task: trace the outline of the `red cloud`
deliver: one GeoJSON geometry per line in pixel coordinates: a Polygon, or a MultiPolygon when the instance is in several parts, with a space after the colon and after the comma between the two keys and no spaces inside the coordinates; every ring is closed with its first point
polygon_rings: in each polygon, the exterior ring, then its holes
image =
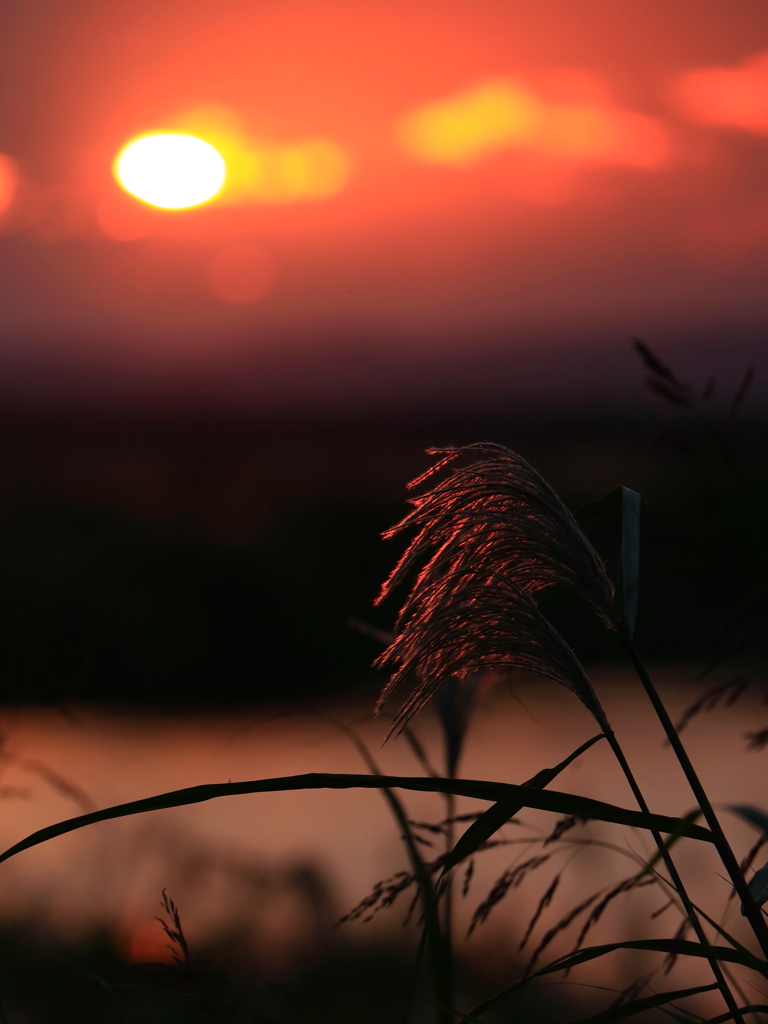
{"type": "Polygon", "coordinates": [[[654,169],[663,165],[669,160],[670,146],[664,126],[655,118],[620,108],[603,95],[581,96],[584,75],[577,80],[569,76],[577,87],[572,98],[564,102],[553,102],[537,94],[526,82],[511,78],[489,79],[459,93],[439,99],[411,111],[402,118],[399,127],[401,144],[409,155],[423,162],[458,166],[471,163],[489,154],[506,150],[529,151],[575,164],[625,166],[654,169]]]}
{"type": "Polygon", "coordinates": [[[760,134],[768,134],[768,52],[762,52],[751,57],[735,67],[715,66],[695,69],[678,77],[673,86],[674,99],[681,114],[689,119],[701,123],[728,126],[760,134]]]}

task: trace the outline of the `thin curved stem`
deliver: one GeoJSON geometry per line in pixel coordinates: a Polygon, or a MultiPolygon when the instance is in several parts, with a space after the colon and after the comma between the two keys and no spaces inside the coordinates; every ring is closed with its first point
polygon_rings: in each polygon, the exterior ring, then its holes
{"type": "Polygon", "coordinates": [[[764,956],[768,959],[768,926],[760,908],[754,901],[745,878],[707,794],[692,764],[685,748],[660,696],[655,687],[628,631],[624,630],[621,636],[622,643],[631,660],[651,702],[712,834],[715,847],[741,901],[745,915],[750,923],[764,956]]]}
{"type": "MultiPolygon", "coordinates": [[[[679,896],[689,921],[699,941],[706,950],[710,950],[710,944],[703,927],[661,834],[655,830],[651,830],[652,835],[670,877],[672,884],[679,896]]],[[[650,812],[646,801],[621,747],[613,731],[606,723],[604,730],[608,742],[620,766],[640,808],[645,814],[650,812]]],[[[707,958],[717,985],[730,1012],[739,1024],[743,1024],[743,1018],[720,965],[713,955],[707,958]]]]}

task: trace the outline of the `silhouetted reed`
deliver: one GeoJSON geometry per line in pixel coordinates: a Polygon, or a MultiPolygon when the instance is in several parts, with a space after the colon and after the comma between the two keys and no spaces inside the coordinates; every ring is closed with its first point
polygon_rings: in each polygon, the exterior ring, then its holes
{"type": "MultiPolygon", "coordinates": [[[[408,686],[389,733],[405,737],[425,773],[417,776],[384,776],[356,732],[344,725],[371,774],[314,774],[199,786],[96,811],[39,830],[0,855],[0,862],[29,848],[98,821],[240,794],[316,789],[376,788],[384,794],[408,854],[409,867],[382,880],[340,921],[368,920],[409,893],[406,919],[417,918],[424,929],[415,976],[423,959],[428,964],[433,1005],[439,1024],[474,1024],[506,997],[546,975],[564,972],[619,949],[663,953],[662,963],[621,992],[612,1006],[590,1019],[590,1024],[609,1024],[657,1006],[684,1023],[702,1021],[678,1003],[689,997],[719,989],[727,1010],[706,1024],[742,1023],[746,1012],[768,1013],[768,1005],[749,1004],[733,965],[768,980],[768,931],[760,907],[768,897],[768,864],[748,884],[744,876],[768,837],[768,814],[738,805],[729,808],[760,830],[760,838],[739,865],[677,732],[635,646],[633,635],[639,568],[639,495],[621,487],[595,504],[622,512],[622,544],[617,594],[600,558],[573,515],[545,480],[520,456],[496,444],[478,444],[459,449],[431,449],[436,464],[409,486],[426,489],[411,499],[412,511],[384,536],[393,537],[410,528],[416,532],[380,593],[379,602],[404,583],[411,585],[391,636],[360,623],[355,625],[388,645],[376,663],[392,673],[377,707],[408,686]],[[600,843],[635,862],[632,874],[583,897],[550,924],[563,870],[557,871],[538,900],[518,948],[534,947],[522,975],[467,1014],[457,1011],[453,981],[451,901],[452,873],[462,870],[461,896],[468,899],[477,859],[488,850],[523,843],[532,847],[501,873],[471,914],[469,932],[481,926],[509,894],[540,877],[536,873],[564,850],[595,842],[578,827],[590,819],[648,830],[658,850],[650,859],[614,844],[600,843]],[[697,800],[698,808],[683,818],[652,814],[583,666],[536,602],[542,590],[563,585],[583,596],[629,655],[697,800]],[[543,768],[523,784],[461,779],[457,770],[474,699],[485,677],[524,669],[567,688],[596,721],[601,731],[552,768],[543,768]],[[683,838],[714,845],[764,956],[756,955],[691,900],[670,851],[683,838]],[[654,921],[672,906],[682,915],[671,937],[612,942],[590,948],[584,944],[616,899],[651,886],[663,891],[665,904],[647,916],[654,921]],[[548,787],[569,765],[602,739],[607,741],[636,799],[639,812],[548,787]],[[437,771],[410,725],[415,714],[437,695],[445,749],[445,772],[437,771]],[[708,961],[715,982],[667,992],[652,991],[652,977],[669,973],[681,956],[708,961]],[[396,790],[441,794],[447,803],[442,821],[413,821],[396,790]],[[526,806],[559,815],[549,833],[509,838],[500,830],[521,823],[519,813],[526,806]],[[539,967],[545,951],[571,928],[579,930],[570,951],[539,967]],[[452,809],[457,796],[483,800],[489,807],[458,816],[452,809]],[[467,825],[456,840],[456,826],[467,825]]],[[[692,406],[692,392],[645,347],[640,347],[656,392],[677,405],[692,406]]],[[[164,892],[165,930],[178,960],[189,961],[177,908],[164,892]]],[[[735,398],[736,409],[749,387],[749,376],[735,398]]]]}
{"type": "MultiPolygon", "coordinates": [[[[633,620],[625,622],[601,560],[567,508],[540,475],[520,456],[496,444],[478,444],[459,449],[433,449],[428,453],[439,457],[434,466],[411,483],[411,489],[422,485],[447,468],[447,475],[411,501],[414,510],[383,536],[392,537],[411,527],[418,531],[382,589],[380,602],[415,571],[415,579],[397,620],[394,639],[376,664],[395,670],[381,696],[380,707],[405,680],[412,690],[395,716],[395,728],[408,722],[448,681],[484,671],[522,669],[556,680],[573,692],[595,718],[611,746],[642,811],[649,808],[581,664],[535,604],[534,595],[549,586],[563,584],[584,596],[626,647],[711,828],[723,863],[740,895],[759,942],[768,956],[768,929],[754,903],[717,818],[632,642],[633,620]],[[451,465],[461,457],[469,459],[469,464],[451,465]]],[[[661,834],[652,832],[673,887],[702,946],[730,1012],[740,1020],[740,1012],[661,834]]],[[[588,919],[576,948],[613,898],[641,882],[628,880],[604,896],[588,919]]],[[[488,909],[510,889],[503,876],[489,898],[488,909]]],[[[637,548],[636,538],[624,536],[623,546],[637,548]]],[[[636,587],[636,583],[625,576],[624,585],[636,587]]]]}
{"type": "Polygon", "coordinates": [[[403,682],[410,681],[414,689],[395,716],[393,729],[402,726],[431,699],[448,680],[491,670],[524,670],[552,679],[572,692],[595,718],[601,728],[607,727],[607,721],[589,679],[570,648],[542,614],[527,592],[495,571],[483,569],[476,572],[467,568],[454,570],[439,579],[421,579],[399,617],[394,640],[376,662],[378,667],[396,669],[380,698],[380,708],[403,682]]]}
{"type": "MultiPolygon", "coordinates": [[[[586,597],[609,624],[618,622],[612,587],[600,558],[565,505],[546,481],[519,455],[497,444],[481,443],[454,449],[430,449],[427,454],[440,456],[435,464],[407,486],[416,489],[449,466],[450,472],[430,489],[410,500],[414,510],[383,535],[387,539],[413,527],[418,531],[383,587],[377,602],[382,602],[421,560],[426,558],[402,615],[407,615],[410,603],[419,601],[422,590],[460,572],[496,574],[530,595],[554,584],[565,584],[586,597]],[[469,465],[453,465],[461,456],[471,458],[469,465]]],[[[439,597],[433,592],[433,607],[439,597]]]]}

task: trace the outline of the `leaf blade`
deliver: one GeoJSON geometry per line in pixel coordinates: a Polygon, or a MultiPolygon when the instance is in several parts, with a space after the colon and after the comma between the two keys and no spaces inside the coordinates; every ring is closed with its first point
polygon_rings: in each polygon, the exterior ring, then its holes
{"type": "Polygon", "coordinates": [[[680,990],[658,993],[615,1006],[589,1017],[582,1018],[568,1024],[606,1024],[632,1016],[653,1008],[667,1004],[677,1000],[705,992],[716,990],[718,986],[716,982],[709,984],[680,990]]]}
{"type": "Polygon", "coordinates": [[[569,969],[578,965],[601,957],[619,949],[643,950],[692,956],[740,964],[748,967],[768,978],[768,963],[750,955],[744,956],[740,951],[727,947],[713,945],[706,947],[697,942],[675,939],[659,939],[655,940],[639,940],[613,943],[584,948],[558,958],[532,974],[522,977],[474,1008],[470,1013],[462,1018],[459,1024],[473,1020],[494,1006],[504,998],[523,987],[535,978],[569,969]]]}
{"type": "Polygon", "coordinates": [[[704,1024],[724,1024],[726,1021],[734,1019],[739,1014],[744,1015],[748,1013],[761,1013],[768,1016],[768,1005],[764,1004],[753,1004],[738,1008],[737,1012],[728,1012],[716,1017],[708,1019],[704,1024]]]}
{"type": "Polygon", "coordinates": [[[728,805],[728,810],[740,817],[755,828],[762,832],[768,832],[768,814],[760,809],[752,805],[728,805]]]}
{"type": "Polygon", "coordinates": [[[586,530],[596,522],[620,511],[622,506],[622,487],[616,487],[601,497],[584,504],[574,513],[574,517],[581,530],[586,530]]]}
{"type": "Polygon", "coordinates": [[[704,842],[714,842],[709,830],[682,819],[630,810],[590,798],[555,791],[505,783],[458,779],[344,774],[308,773],[301,775],[235,783],[209,784],[188,788],[114,806],[60,822],[37,831],[0,854],[0,863],[26,850],[56,837],[98,822],[156,810],[188,805],[222,797],[271,792],[281,792],[301,790],[363,788],[368,789],[397,788],[421,792],[447,793],[495,802],[519,800],[523,806],[574,816],[588,820],[599,820],[634,827],[681,835],[704,842]]]}
{"type": "MultiPolygon", "coordinates": [[[[524,806],[518,801],[500,801],[495,803],[467,828],[454,846],[444,865],[443,874],[470,856],[524,806]]],[[[543,770],[523,785],[529,787],[542,789],[583,753],[605,735],[600,733],[583,744],[565,759],[553,768],[543,770]]]]}
{"type": "Polygon", "coordinates": [[[705,947],[697,941],[674,939],[636,940],[586,948],[564,956],[536,972],[532,977],[563,970],[594,959],[618,949],[634,949],[678,954],[684,956],[693,956],[707,959],[712,958],[749,967],[768,978],[768,963],[750,955],[744,955],[741,951],[730,947],[716,946],[705,947]]]}
{"type": "Polygon", "coordinates": [[[623,485],[615,488],[599,498],[580,507],[573,515],[581,530],[586,530],[601,519],[615,515],[621,515],[621,543],[619,555],[618,580],[619,599],[623,619],[629,633],[633,636],[637,613],[639,589],[640,549],[640,519],[643,500],[639,493],[623,485]]]}
{"type": "Polygon", "coordinates": [[[640,564],[640,522],[642,499],[639,493],[622,485],[622,539],[620,552],[622,592],[622,609],[624,622],[631,637],[634,633],[638,605],[640,564]]]}

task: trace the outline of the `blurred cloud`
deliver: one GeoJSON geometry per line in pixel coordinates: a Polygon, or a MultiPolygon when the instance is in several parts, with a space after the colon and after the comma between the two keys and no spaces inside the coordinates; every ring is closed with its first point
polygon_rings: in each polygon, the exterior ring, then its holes
{"type": "Polygon", "coordinates": [[[338,194],[346,185],[351,173],[350,157],[341,146],[329,139],[313,138],[284,142],[248,137],[235,110],[212,103],[182,116],[173,125],[174,129],[192,133],[213,145],[223,155],[227,169],[227,179],[217,202],[227,205],[278,204],[325,198],[338,194]]]}
{"type": "Polygon", "coordinates": [[[400,135],[407,152],[418,159],[433,163],[458,164],[472,162],[485,154],[508,148],[529,144],[533,138],[540,119],[540,107],[533,95],[521,84],[512,79],[501,79],[488,82],[447,98],[419,108],[404,117],[400,126],[400,135]]]}
{"type": "Polygon", "coordinates": [[[671,148],[667,132],[659,119],[620,108],[606,96],[583,99],[577,96],[570,102],[554,102],[539,94],[522,80],[507,77],[487,80],[463,91],[417,108],[405,116],[399,124],[399,136],[405,151],[414,158],[423,162],[458,166],[474,162],[490,154],[506,150],[525,150],[578,164],[622,166],[656,169],[668,162],[671,148]]]}
{"type": "Polygon", "coordinates": [[[673,96],[677,108],[683,116],[695,122],[736,128],[759,134],[768,134],[768,50],[751,56],[736,66],[717,66],[701,67],[679,75],[673,84],[673,96]]]}

